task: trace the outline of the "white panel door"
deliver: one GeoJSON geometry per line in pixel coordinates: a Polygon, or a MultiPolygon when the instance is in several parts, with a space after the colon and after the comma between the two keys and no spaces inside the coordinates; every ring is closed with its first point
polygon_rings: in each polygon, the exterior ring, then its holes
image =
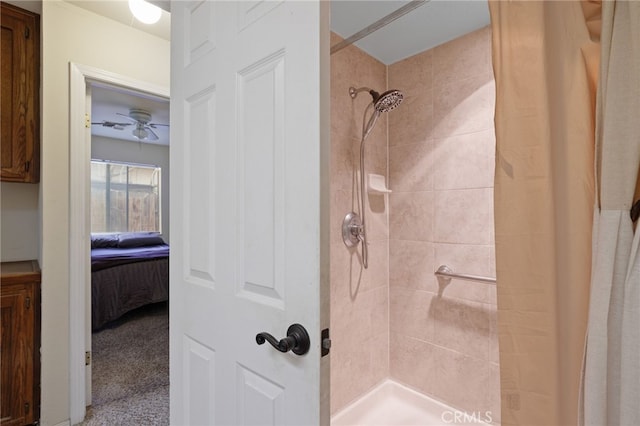
{"type": "Polygon", "coordinates": [[[328,398],[321,398],[321,387],[327,385],[328,363],[321,356],[321,331],[328,313],[320,309],[326,271],[321,267],[325,258],[327,229],[320,230],[326,216],[321,196],[326,198],[326,151],[322,142],[326,115],[326,73],[328,26],[326,1],[173,1],[172,6],[171,79],[171,215],[172,239],[170,301],[171,361],[171,423],[177,425],[314,425],[328,422],[328,398]],[[268,344],[257,345],[256,334],[266,332],[281,340],[292,323],[302,324],[309,333],[311,345],[305,356],[279,352],[268,344]]]}

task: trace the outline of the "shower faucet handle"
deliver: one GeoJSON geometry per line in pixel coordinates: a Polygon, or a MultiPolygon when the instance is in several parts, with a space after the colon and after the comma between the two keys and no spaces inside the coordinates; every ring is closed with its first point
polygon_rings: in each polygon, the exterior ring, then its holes
{"type": "Polygon", "coordinates": [[[349,212],[345,217],[343,221],[342,228],[342,232],[343,240],[346,246],[350,248],[356,246],[359,242],[364,240],[364,234],[365,230],[361,220],[357,213],[353,212],[349,212]]]}

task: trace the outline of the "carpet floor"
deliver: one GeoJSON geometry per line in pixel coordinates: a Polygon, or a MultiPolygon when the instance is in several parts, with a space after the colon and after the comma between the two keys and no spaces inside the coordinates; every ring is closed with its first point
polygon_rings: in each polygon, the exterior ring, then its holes
{"type": "Polygon", "coordinates": [[[113,425],[142,425],[156,426],[169,424],[169,336],[168,303],[160,303],[138,309],[109,324],[92,336],[93,355],[92,364],[92,404],[82,425],[92,426],[113,425]]]}

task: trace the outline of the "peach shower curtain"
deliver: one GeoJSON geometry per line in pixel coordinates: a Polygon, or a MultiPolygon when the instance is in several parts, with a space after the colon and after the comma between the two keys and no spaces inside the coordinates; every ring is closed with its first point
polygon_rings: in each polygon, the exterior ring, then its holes
{"type": "Polygon", "coordinates": [[[591,265],[592,228],[594,197],[594,143],[596,88],[599,58],[600,4],[575,1],[490,1],[493,44],[493,64],[496,82],[496,125],[495,217],[502,416],[502,425],[573,425],[577,424],[580,381],[587,321],[591,265]]]}
{"type": "Polygon", "coordinates": [[[594,233],[593,270],[584,381],[584,411],[583,424],[597,426],[639,425],[640,419],[640,227],[634,231],[629,212],[640,186],[639,168],[640,164],[640,3],[633,1],[608,1],[603,3],[602,18],[602,56],[597,109],[596,164],[597,180],[599,189],[594,220],[594,233]]]}

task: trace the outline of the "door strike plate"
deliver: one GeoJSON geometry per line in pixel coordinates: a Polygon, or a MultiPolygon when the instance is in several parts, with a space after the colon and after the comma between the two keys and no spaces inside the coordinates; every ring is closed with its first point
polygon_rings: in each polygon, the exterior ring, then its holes
{"type": "Polygon", "coordinates": [[[329,354],[330,352],[331,344],[331,340],[329,336],[329,329],[327,328],[322,330],[321,335],[321,357],[323,357],[329,354]]]}

